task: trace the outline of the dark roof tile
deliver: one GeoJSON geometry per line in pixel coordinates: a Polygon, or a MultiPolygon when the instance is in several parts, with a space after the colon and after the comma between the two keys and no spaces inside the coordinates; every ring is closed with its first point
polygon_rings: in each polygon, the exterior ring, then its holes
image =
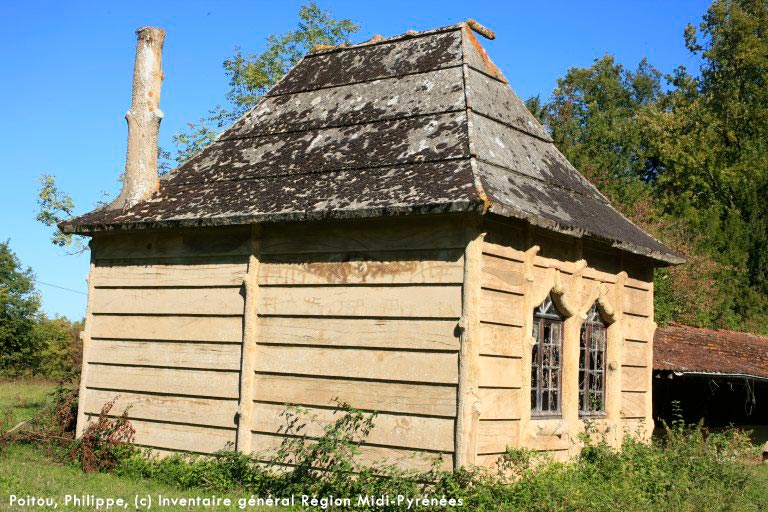
{"type": "Polygon", "coordinates": [[[752,376],[768,379],[768,338],[750,334],[724,330],[712,330],[691,327],[679,324],[657,328],[654,338],[654,370],[688,373],[729,374],[752,376]]]}

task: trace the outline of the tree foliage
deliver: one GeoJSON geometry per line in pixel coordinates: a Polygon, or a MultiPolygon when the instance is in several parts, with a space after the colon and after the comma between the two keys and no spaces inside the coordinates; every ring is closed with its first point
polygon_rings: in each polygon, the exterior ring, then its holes
{"type": "Polygon", "coordinates": [[[44,175],[39,178],[38,200],[38,212],[35,219],[46,226],[53,228],[50,242],[59,247],[65,248],[74,253],[82,252],[86,246],[82,237],[64,233],[57,228],[58,223],[74,217],[75,203],[71,197],[60,189],[56,182],[55,177],[51,175],[44,175]]]}
{"type": "Polygon", "coordinates": [[[0,243],[0,371],[13,367],[25,366],[31,363],[39,349],[39,341],[35,335],[36,318],[40,307],[40,298],[34,286],[34,276],[30,268],[23,268],[19,260],[7,242],[0,243]]]}
{"type": "Polygon", "coordinates": [[[79,371],[81,359],[81,345],[78,335],[82,327],[82,322],[71,322],[63,317],[51,319],[40,311],[40,297],[35,286],[35,278],[31,268],[24,268],[7,241],[0,243],[0,374],[34,374],[50,378],[67,379],[79,371]]]}
{"type": "Polygon", "coordinates": [[[689,25],[683,34],[686,46],[701,65],[693,74],[681,66],[665,77],[645,60],[632,72],[607,55],[588,68],[573,68],[561,79],[550,100],[529,99],[529,106],[549,128],[560,150],[634,221],[688,257],[687,265],[659,271],[656,278],[657,314],[662,321],[671,318],[695,325],[768,332],[768,4],[763,0],[715,0],[698,26],[689,25]]]}

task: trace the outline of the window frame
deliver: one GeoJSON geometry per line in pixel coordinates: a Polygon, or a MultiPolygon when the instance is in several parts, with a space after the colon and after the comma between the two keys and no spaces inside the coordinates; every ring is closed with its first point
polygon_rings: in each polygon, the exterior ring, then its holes
{"type": "Polygon", "coordinates": [[[607,416],[606,407],[607,390],[606,381],[607,377],[606,364],[608,349],[608,332],[609,324],[603,317],[596,301],[587,313],[587,318],[582,324],[579,332],[578,387],[578,413],[580,417],[600,418],[607,416]],[[602,364],[600,370],[591,370],[592,349],[590,351],[592,333],[595,328],[603,330],[602,364]],[[600,410],[590,410],[589,405],[589,398],[593,376],[597,371],[602,376],[600,394],[602,398],[600,410]],[[582,372],[584,377],[582,382],[582,372]]]}
{"type": "MultiPolygon", "coordinates": [[[[564,327],[566,318],[558,309],[550,293],[544,300],[533,312],[532,335],[535,341],[531,349],[531,418],[562,418],[563,367],[564,327]],[[545,387],[544,380],[544,351],[546,327],[550,327],[548,332],[552,332],[551,326],[559,323],[559,338],[557,342],[557,384],[556,388],[545,387]],[[557,391],[556,410],[544,409],[544,392],[550,392],[557,391]],[[537,329],[537,336],[533,336],[533,331],[537,329]],[[537,385],[534,388],[534,371],[535,373],[535,381],[537,385]],[[534,350],[536,357],[534,361],[534,350]]],[[[551,371],[556,368],[550,365],[545,368],[551,371]]],[[[550,345],[552,345],[550,333],[550,345]]]]}

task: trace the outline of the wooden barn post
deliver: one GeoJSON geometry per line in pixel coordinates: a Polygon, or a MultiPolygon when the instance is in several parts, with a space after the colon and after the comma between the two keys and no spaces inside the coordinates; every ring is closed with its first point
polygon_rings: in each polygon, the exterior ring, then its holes
{"type": "Polygon", "coordinates": [[[481,289],[482,259],[482,250],[485,233],[481,232],[479,219],[471,219],[466,226],[467,240],[464,257],[464,267],[462,297],[462,315],[460,321],[461,338],[460,342],[458,388],[454,467],[458,468],[475,464],[477,452],[476,448],[478,426],[480,414],[480,393],[479,389],[480,371],[480,324],[479,305],[481,289]]]}
{"type": "Polygon", "coordinates": [[[255,378],[256,352],[258,337],[258,277],[261,254],[261,225],[254,224],[251,231],[250,248],[250,253],[247,273],[244,280],[245,292],[245,308],[243,320],[243,335],[240,377],[240,394],[239,398],[236,445],[237,450],[247,454],[251,452],[251,444],[252,440],[251,429],[253,421],[253,390],[255,378]]]}
{"type": "Polygon", "coordinates": [[[94,250],[93,243],[91,243],[90,270],[87,278],[88,288],[84,330],[79,334],[82,341],[82,363],[79,387],[78,401],[79,403],[76,424],[76,437],[80,437],[83,433],[88,419],[85,412],[85,406],[87,389],[86,384],[88,378],[89,368],[89,355],[91,343],[91,334],[93,322],[93,309],[95,265],[94,250]]]}

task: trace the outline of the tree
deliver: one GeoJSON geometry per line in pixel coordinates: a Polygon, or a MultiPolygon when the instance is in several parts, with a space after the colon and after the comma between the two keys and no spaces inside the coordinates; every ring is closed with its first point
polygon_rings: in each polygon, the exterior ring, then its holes
{"type": "Polygon", "coordinates": [[[570,69],[546,103],[535,97],[527,103],[547,126],[561,151],[632,220],[688,257],[687,265],[656,272],[656,307],[658,320],[674,319],[697,326],[735,328],[768,333],[768,140],[768,4],[763,0],[717,0],[711,5],[698,27],[688,26],[683,37],[688,48],[701,64],[697,76],[680,67],[667,77],[667,91],[663,90],[660,73],[645,60],[631,73],[609,55],[595,61],[591,67],[570,69]]]}
{"type": "Polygon", "coordinates": [[[698,27],[689,24],[684,33],[686,47],[700,63],[697,76],[680,67],[668,78],[672,89],[660,102],[648,111],[643,121],[649,131],[648,139],[664,165],[664,171],[659,177],[659,194],[664,195],[663,208],[667,214],[688,219],[690,231],[702,234],[699,251],[708,253],[723,268],[718,277],[718,287],[724,301],[715,324],[729,327],[742,327],[768,332],[768,185],[768,3],[764,0],[715,0],[707,11],[698,27]]]}
{"type": "Polygon", "coordinates": [[[634,72],[616,63],[613,56],[605,55],[587,68],[571,68],[564,77],[560,78],[550,100],[543,105],[538,98],[527,101],[528,105],[549,128],[556,145],[573,164],[604,193],[616,203],[631,206],[648,191],[644,184],[655,179],[658,162],[646,145],[642,128],[636,121],[642,110],[656,101],[661,93],[661,73],[643,59],[634,72]]]}
{"type": "Polygon", "coordinates": [[[18,370],[35,367],[40,347],[39,339],[35,335],[36,318],[40,307],[40,299],[34,284],[34,276],[30,268],[24,269],[7,241],[0,243],[0,371],[18,370]]]}

